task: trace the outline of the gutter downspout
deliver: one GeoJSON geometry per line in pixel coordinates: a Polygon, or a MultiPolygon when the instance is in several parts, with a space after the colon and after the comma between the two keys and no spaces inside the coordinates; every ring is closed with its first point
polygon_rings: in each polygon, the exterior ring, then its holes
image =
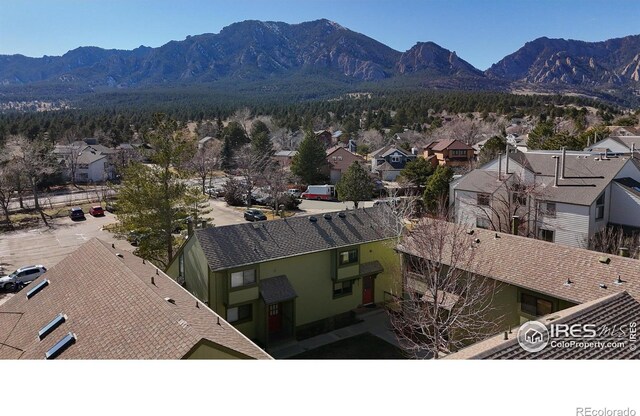
{"type": "Polygon", "coordinates": [[[553,187],[558,187],[558,183],[559,165],[559,156],[555,156],[555,155],[551,157],[555,159],[555,166],[554,183],[553,187]]]}

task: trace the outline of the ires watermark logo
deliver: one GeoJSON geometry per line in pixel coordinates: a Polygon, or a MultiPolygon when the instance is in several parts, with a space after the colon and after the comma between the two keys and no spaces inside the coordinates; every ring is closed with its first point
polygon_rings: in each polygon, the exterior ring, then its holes
{"type": "Polygon", "coordinates": [[[543,350],[549,342],[550,336],[549,331],[543,323],[536,321],[529,321],[522,325],[518,331],[517,338],[521,347],[528,352],[534,353],[543,350]]]}
{"type": "Polygon", "coordinates": [[[632,352],[637,349],[637,322],[631,322],[627,325],[618,325],[574,324],[570,325],[557,323],[546,326],[542,323],[537,321],[529,321],[521,326],[518,331],[517,338],[520,345],[525,351],[533,353],[541,351],[548,346],[552,348],[608,349],[629,348],[632,352]]]}

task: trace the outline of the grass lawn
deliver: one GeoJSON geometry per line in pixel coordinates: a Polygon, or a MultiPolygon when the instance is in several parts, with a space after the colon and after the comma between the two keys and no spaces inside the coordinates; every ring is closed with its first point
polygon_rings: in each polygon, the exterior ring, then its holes
{"type": "Polygon", "coordinates": [[[356,336],[341,340],[325,345],[313,350],[302,353],[290,358],[292,359],[404,359],[406,358],[400,349],[393,345],[369,333],[365,333],[356,336]]]}

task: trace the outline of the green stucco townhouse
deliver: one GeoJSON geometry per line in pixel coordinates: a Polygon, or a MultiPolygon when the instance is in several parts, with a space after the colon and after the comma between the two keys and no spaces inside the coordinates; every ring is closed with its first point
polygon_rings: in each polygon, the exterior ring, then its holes
{"type": "Polygon", "coordinates": [[[392,215],[382,208],[367,208],[310,216],[298,216],[277,220],[207,228],[196,231],[183,246],[166,272],[243,333],[265,347],[295,337],[296,330],[342,315],[360,306],[380,303],[401,291],[401,284],[399,260],[394,250],[399,229],[392,215]]]}

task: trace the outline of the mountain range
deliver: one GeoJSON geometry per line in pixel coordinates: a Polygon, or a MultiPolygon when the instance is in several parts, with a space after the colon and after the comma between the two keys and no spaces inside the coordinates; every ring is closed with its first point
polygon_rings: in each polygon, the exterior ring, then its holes
{"type": "Polygon", "coordinates": [[[236,86],[248,83],[262,87],[295,79],[327,79],[357,88],[374,83],[430,88],[507,90],[521,88],[537,91],[568,91],[596,95],[603,93],[633,96],[640,92],[640,35],[597,42],[541,38],[529,42],[485,71],[477,69],[456,54],[432,42],[420,42],[405,52],[397,51],[373,39],[325,19],[297,24],[274,22],[246,21],[232,24],[218,33],[190,36],[181,41],[172,41],[157,48],[141,46],[133,50],[110,50],[94,47],[79,47],[60,56],[33,58],[17,55],[0,55],[0,89],[24,86],[76,86],[93,89],[127,88],[220,83],[236,86]]]}

